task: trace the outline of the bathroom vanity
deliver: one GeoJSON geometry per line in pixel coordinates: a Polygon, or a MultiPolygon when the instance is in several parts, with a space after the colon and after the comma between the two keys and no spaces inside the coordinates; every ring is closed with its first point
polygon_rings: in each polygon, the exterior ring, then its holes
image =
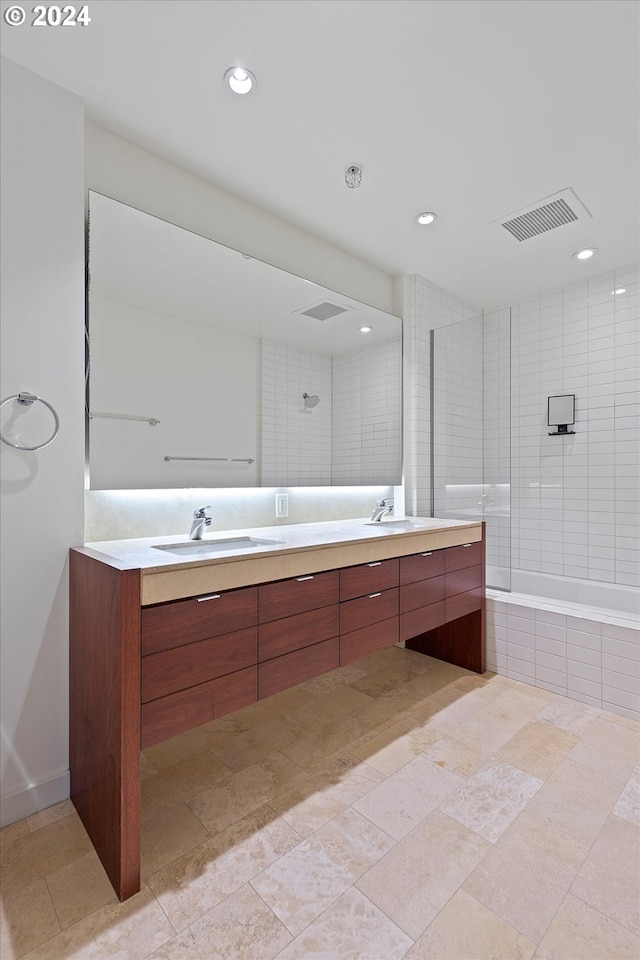
{"type": "Polygon", "coordinates": [[[410,648],[481,673],[485,670],[484,613],[484,524],[410,518],[372,524],[356,520],[304,524],[211,534],[199,543],[176,537],[94,543],[70,551],[70,762],[72,799],[121,901],[140,890],[140,750],[399,642],[410,648]]]}

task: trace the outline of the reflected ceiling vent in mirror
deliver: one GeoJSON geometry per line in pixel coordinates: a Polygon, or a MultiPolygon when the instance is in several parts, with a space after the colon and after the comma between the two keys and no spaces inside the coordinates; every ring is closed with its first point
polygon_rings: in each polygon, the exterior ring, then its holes
{"type": "Polygon", "coordinates": [[[325,321],[346,312],[348,308],[336,304],[325,300],[305,310],[297,311],[301,315],[320,321],[325,321]]]}
{"type": "Polygon", "coordinates": [[[491,222],[501,226],[520,242],[570,223],[591,218],[591,214],[570,187],[520,210],[491,222]]]}

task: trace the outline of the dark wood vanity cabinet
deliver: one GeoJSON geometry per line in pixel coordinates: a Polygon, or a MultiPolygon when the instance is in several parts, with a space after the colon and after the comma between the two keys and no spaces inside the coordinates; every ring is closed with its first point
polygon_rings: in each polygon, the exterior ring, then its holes
{"type": "Polygon", "coordinates": [[[403,640],[408,648],[484,673],[484,541],[480,541],[192,597],[142,605],[141,570],[106,562],[88,550],[70,551],[70,748],[71,796],[121,901],[140,890],[140,750],[403,640]]]}
{"type": "Polygon", "coordinates": [[[369,563],[340,570],[340,665],[345,665],[380,649],[394,645],[399,640],[398,621],[399,599],[398,583],[399,579],[399,560],[395,559],[369,563]]]}
{"type": "Polygon", "coordinates": [[[483,611],[485,587],[484,540],[400,559],[401,595],[400,602],[401,616],[400,636],[409,648],[481,673],[486,670],[483,611]]]}
{"type": "Polygon", "coordinates": [[[258,591],[255,586],[144,607],[141,611],[141,744],[143,749],[255,701],[257,696],[258,591]]]}
{"type": "Polygon", "coordinates": [[[339,666],[339,575],[336,570],[318,574],[306,575],[258,586],[258,698],[262,699],[339,666]]]}

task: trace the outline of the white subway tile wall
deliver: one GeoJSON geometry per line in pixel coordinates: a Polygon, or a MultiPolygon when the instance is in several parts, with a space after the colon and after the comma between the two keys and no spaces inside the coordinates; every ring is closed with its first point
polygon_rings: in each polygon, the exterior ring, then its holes
{"type": "Polygon", "coordinates": [[[332,389],[331,356],[313,353],[300,348],[263,340],[261,347],[261,418],[260,428],[261,448],[261,484],[270,486],[322,485],[331,484],[331,427],[332,389]],[[304,392],[321,397],[319,404],[312,408],[305,407],[303,396],[304,392]]]}
{"type": "MultiPolygon", "coordinates": [[[[483,336],[484,419],[477,432],[483,436],[484,457],[477,479],[488,523],[487,556],[489,566],[640,587],[639,533],[640,407],[638,372],[640,361],[640,276],[637,266],[485,313],[483,336]],[[548,437],[547,396],[566,393],[576,395],[575,436],[548,437]],[[511,480],[511,517],[499,515],[508,512],[508,476],[511,480]]],[[[492,591],[487,604],[487,661],[489,670],[640,720],[640,631],[629,615],[492,591]]],[[[474,316],[474,310],[418,277],[411,277],[407,329],[412,356],[406,380],[410,394],[409,478],[407,504],[412,513],[429,513],[430,500],[429,417],[429,330],[474,316]]],[[[453,470],[433,470],[441,485],[462,482],[476,454],[473,436],[454,437],[462,413],[449,404],[447,426],[436,426],[437,453],[444,444],[453,470]],[[451,451],[446,449],[447,430],[451,430],[451,451]]],[[[461,344],[462,378],[445,357],[444,377],[463,396],[477,387],[471,359],[461,344]]],[[[462,416],[469,427],[475,412],[464,410],[462,416]]],[[[477,345],[475,321],[468,326],[477,345]]],[[[454,346],[456,331],[446,334],[454,346]]]]}
{"type": "Polygon", "coordinates": [[[395,478],[400,479],[402,452],[402,340],[397,338],[344,354],[322,355],[269,341],[261,341],[261,484],[273,486],[387,484],[395,478]],[[321,398],[313,408],[304,407],[304,392],[321,398]]]}
{"type": "Polygon", "coordinates": [[[479,316],[481,311],[418,275],[408,276],[405,288],[405,337],[407,344],[405,380],[409,418],[406,441],[406,508],[408,513],[419,516],[431,516],[430,457],[430,331],[479,316]]]}
{"type": "Polygon", "coordinates": [[[345,485],[360,483],[364,477],[369,484],[387,484],[391,478],[400,477],[402,454],[402,339],[396,338],[356,351],[333,355],[332,483],[345,485]]]}
{"type": "MultiPolygon", "coordinates": [[[[619,271],[551,294],[523,301],[512,307],[512,561],[514,568],[640,587],[639,533],[640,413],[637,376],[640,362],[640,278],[637,268],[619,271]],[[563,438],[548,436],[547,397],[556,394],[576,394],[575,434],[563,438]]],[[[487,444],[492,458],[500,453],[487,444]]]]}
{"type": "Polygon", "coordinates": [[[489,590],[487,600],[486,625],[487,669],[492,671],[630,718],[640,721],[640,624],[630,619],[626,622],[600,609],[577,605],[572,612],[568,604],[552,603],[539,598],[489,590]]]}

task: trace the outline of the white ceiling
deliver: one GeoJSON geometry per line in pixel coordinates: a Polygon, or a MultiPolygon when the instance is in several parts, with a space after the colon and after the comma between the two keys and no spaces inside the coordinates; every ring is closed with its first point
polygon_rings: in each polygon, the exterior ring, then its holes
{"type": "Polygon", "coordinates": [[[89,0],[89,27],[2,27],[3,54],[84,97],[90,119],[392,274],[416,272],[481,308],[578,281],[638,261],[639,205],[639,4],[633,0],[296,0],[89,0]],[[570,186],[593,215],[520,243],[493,222],[570,186]],[[221,84],[225,70],[236,63],[250,67],[259,79],[255,92],[245,98],[233,97],[221,84]],[[365,175],[358,191],[345,187],[343,170],[351,163],[361,164],[365,175]],[[572,260],[572,253],[584,244],[599,247],[599,256],[586,264],[572,260]],[[413,217],[426,208],[440,215],[433,227],[419,228],[413,217]]]}
{"type": "Polygon", "coordinates": [[[155,315],[171,316],[183,323],[197,323],[230,330],[246,336],[272,340],[326,355],[361,350],[374,344],[402,336],[402,323],[398,318],[298,277],[124,204],[90,191],[89,317],[95,297],[129,304],[155,315]],[[344,311],[321,322],[302,313],[327,301],[344,311]],[[373,328],[365,336],[359,329],[365,324],[373,328]]]}

